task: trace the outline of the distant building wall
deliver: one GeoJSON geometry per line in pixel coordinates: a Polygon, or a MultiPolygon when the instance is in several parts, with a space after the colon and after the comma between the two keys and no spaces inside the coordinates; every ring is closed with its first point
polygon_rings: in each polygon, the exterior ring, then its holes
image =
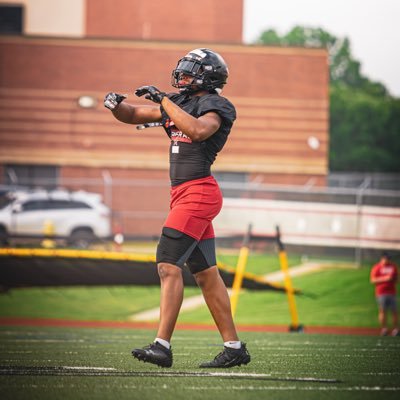
{"type": "Polygon", "coordinates": [[[199,2],[193,2],[181,0],[155,1],[131,0],[120,0],[116,3],[108,0],[87,0],[87,21],[86,36],[93,37],[126,38],[133,39],[179,41],[193,41],[213,43],[242,43],[243,0],[203,0],[199,2]]]}
{"type": "Polygon", "coordinates": [[[134,89],[144,84],[153,84],[166,91],[172,91],[170,76],[179,59],[195,47],[209,47],[222,54],[229,66],[230,76],[223,94],[233,102],[237,109],[238,116],[226,145],[213,166],[214,171],[223,174],[239,174],[243,180],[265,183],[326,185],[327,170],[329,102],[328,89],[328,62],[326,50],[315,49],[242,46],[243,0],[205,0],[198,4],[176,0],[153,2],[145,0],[120,0],[116,2],[101,0],[36,0],[0,1],[0,5],[11,4],[24,6],[24,36],[0,36],[0,121],[0,183],[6,183],[8,165],[56,167],[60,185],[101,192],[117,215],[122,212],[129,216],[128,229],[130,234],[145,235],[159,231],[159,225],[168,210],[168,139],[161,127],[138,132],[133,125],[119,124],[103,106],[104,95],[110,91],[128,94],[128,101],[134,104],[149,103],[134,96],[134,89]],[[82,96],[89,96],[96,102],[92,108],[81,108],[77,100],[82,96]],[[104,185],[104,174],[109,174],[114,181],[125,181],[115,184],[111,195],[104,185]],[[317,147],[310,146],[309,138],[316,138],[317,147]],[[126,180],[136,181],[134,185],[126,184],[126,180]]]}
{"type": "MultiPolygon", "coordinates": [[[[37,162],[41,159],[48,163],[92,167],[119,167],[161,169],[167,169],[166,138],[161,128],[151,129],[139,134],[135,127],[122,124],[115,120],[102,105],[103,95],[111,90],[129,94],[128,100],[134,104],[147,102],[132,95],[135,88],[147,83],[156,85],[165,90],[170,89],[170,74],[178,59],[192,48],[193,44],[151,43],[104,40],[88,40],[42,39],[3,37],[0,41],[0,55],[3,59],[0,83],[0,95],[14,106],[2,111],[3,126],[0,139],[8,146],[0,151],[0,162],[37,162]],[[81,109],[76,100],[83,95],[93,95],[98,103],[94,109],[81,109]]],[[[237,106],[238,116],[227,145],[215,164],[216,170],[268,175],[274,180],[274,176],[286,176],[285,181],[314,178],[323,183],[327,173],[328,123],[328,76],[325,51],[317,50],[215,45],[215,50],[223,54],[230,66],[231,74],[224,94],[237,106]],[[318,138],[319,148],[311,148],[308,142],[310,136],[318,138]]]]}
{"type": "Polygon", "coordinates": [[[75,37],[79,38],[88,37],[137,39],[142,40],[184,41],[193,41],[213,43],[242,43],[243,13],[243,0],[203,0],[197,3],[180,0],[157,1],[141,0],[119,0],[115,1],[105,0],[0,0],[0,5],[20,5],[24,7],[23,34],[36,36],[75,37]]]}
{"type": "Polygon", "coordinates": [[[24,7],[23,18],[23,32],[25,35],[65,37],[84,37],[86,32],[86,23],[85,19],[86,11],[86,0],[0,0],[0,5],[20,5],[24,7]]]}

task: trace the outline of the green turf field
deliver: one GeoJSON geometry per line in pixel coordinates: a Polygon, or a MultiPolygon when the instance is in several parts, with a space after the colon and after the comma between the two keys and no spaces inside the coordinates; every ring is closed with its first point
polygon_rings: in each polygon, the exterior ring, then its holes
{"type": "MultiPolygon", "coordinates": [[[[127,321],[133,314],[159,306],[159,287],[112,286],[114,287],[76,287],[16,289],[9,292],[0,294],[0,316],[47,318],[61,318],[85,320],[108,320],[127,321]]],[[[296,300],[300,322],[307,326],[315,325],[336,326],[377,327],[377,310],[372,286],[369,282],[369,269],[339,269],[329,269],[319,272],[294,278],[294,285],[305,293],[300,296],[296,296],[296,300]]],[[[290,325],[290,319],[286,294],[281,292],[259,291],[243,291],[240,296],[235,320],[240,324],[267,324],[290,325]]],[[[213,323],[207,308],[203,306],[197,309],[181,313],[179,322],[213,323]]],[[[200,294],[200,290],[196,288],[185,288],[185,297],[200,294]]]]}
{"type": "Polygon", "coordinates": [[[216,332],[176,331],[173,339],[174,365],[168,370],[134,360],[130,354],[131,347],[145,345],[154,338],[154,330],[31,328],[0,327],[0,383],[2,399],[56,400],[127,399],[175,400],[182,399],[200,400],[213,399],[245,400],[250,399],[363,399],[398,399],[400,392],[400,339],[391,337],[315,335],[292,333],[275,334],[245,332],[240,335],[246,341],[253,360],[248,366],[226,370],[202,370],[197,367],[198,363],[214,357],[220,351],[220,338],[216,332]]]}

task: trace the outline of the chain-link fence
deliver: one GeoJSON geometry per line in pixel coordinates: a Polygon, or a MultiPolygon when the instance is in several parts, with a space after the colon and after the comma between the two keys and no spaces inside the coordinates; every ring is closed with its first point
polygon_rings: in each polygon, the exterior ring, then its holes
{"type": "MultiPolygon", "coordinates": [[[[253,231],[260,236],[269,236],[275,233],[276,226],[280,226],[283,241],[294,248],[333,250],[352,255],[358,263],[367,251],[391,250],[396,252],[400,251],[400,190],[379,190],[371,187],[372,180],[363,179],[358,187],[347,187],[350,181],[343,185],[326,187],[269,185],[255,182],[236,182],[221,180],[220,185],[224,195],[224,207],[214,224],[218,236],[223,237],[244,234],[249,224],[253,225],[253,231]]],[[[169,187],[167,179],[136,178],[132,179],[114,178],[107,170],[99,178],[37,178],[33,180],[19,181],[1,189],[8,190],[37,187],[52,189],[62,187],[72,191],[82,190],[101,194],[105,203],[112,211],[112,224],[114,232],[122,232],[126,239],[152,239],[157,238],[169,207],[169,187]]]]}
{"type": "Polygon", "coordinates": [[[224,207],[215,222],[218,234],[223,236],[243,234],[250,223],[255,234],[268,236],[273,235],[276,226],[280,226],[283,241],[300,251],[318,250],[322,254],[343,254],[353,257],[358,264],[362,262],[363,257],[386,250],[398,252],[400,248],[400,192],[395,190],[382,190],[370,189],[363,186],[358,188],[290,186],[276,186],[249,183],[241,185],[224,181],[221,185],[224,193],[224,207]]]}

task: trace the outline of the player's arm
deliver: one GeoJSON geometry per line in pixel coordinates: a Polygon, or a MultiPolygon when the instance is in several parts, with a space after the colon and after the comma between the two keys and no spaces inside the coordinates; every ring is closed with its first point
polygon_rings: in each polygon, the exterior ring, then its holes
{"type": "Polygon", "coordinates": [[[375,267],[371,270],[370,277],[370,282],[371,284],[375,284],[379,282],[376,282],[377,277],[376,274],[376,269],[375,267]]]}
{"type": "Polygon", "coordinates": [[[198,118],[193,117],[178,106],[165,96],[161,104],[168,115],[174,122],[175,126],[194,141],[203,141],[214,134],[219,128],[221,124],[221,118],[216,112],[209,112],[198,118]]]}
{"type": "Polygon", "coordinates": [[[392,282],[396,283],[397,281],[397,268],[392,268],[392,271],[384,275],[380,276],[376,276],[376,274],[372,273],[371,274],[371,283],[377,283],[392,282]]]}
{"type": "Polygon", "coordinates": [[[159,107],[155,106],[134,106],[130,104],[124,102],[126,96],[111,92],[106,95],[104,99],[104,106],[112,111],[113,114],[116,119],[122,122],[130,124],[140,124],[152,122],[157,122],[161,121],[161,112],[159,107]]]}
{"type": "Polygon", "coordinates": [[[141,96],[145,95],[146,98],[162,105],[165,111],[174,122],[175,126],[194,141],[204,141],[218,130],[222,122],[220,116],[214,112],[210,112],[198,118],[193,117],[178,106],[167,97],[166,97],[165,93],[161,92],[153,86],[144,86],[136,90],[136,95],[141,96]]]}
{"type": "Polygon", "coordinates": [[[393,283],[397,283],[398,279],[398,277],[397,266],[394,266],[391,273],[390,274],[390,281],[395,282],[393,283]]]}
{"type": "Polygon", "coordinates": [[[371,275],[371,280],[370,278],[371,283],[375,284],[377,283],[381,283],[388,282],[392,280],[392,276],[391,274],[387,274],[379,277],[372,277],[371,275]]]}

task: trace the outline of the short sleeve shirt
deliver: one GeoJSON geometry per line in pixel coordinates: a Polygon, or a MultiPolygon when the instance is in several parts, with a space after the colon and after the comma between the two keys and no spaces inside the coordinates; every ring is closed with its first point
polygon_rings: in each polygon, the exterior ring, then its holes
{"type": "Polygon", "coordinates": [[[232,103],[227,99],[215,93],[207,94],[203,96],[192,96],[181,94],[173,93],[168,95],[169,99],[195,118],[197,118],[209,112],[215,112],[221,117],[221,124],[218,131],[202,142],[194,142],[186,135],[178,129],[161,106],[162,118],[162,124],[167,134],[171,140],[169,157],[170,165],[170,175],[171,185],[175,186],[188,181],[208,177],[211,173],[211,166],[214,162],[218,153],[223,149],[236,117],[236,110],[232,103]]]}
{"type": "Polygon", "coordinates": [[[396,290],[397,274],[398,274],[396,265],[392,263],[386,264],[376,263],[378,264],[374,265],[371,271],[371,278],[376,278],[381,277],[387,275],[391,275],[391,281],[385,282],[375,284],[375,292],[376,296],[385,295],[396,295],[396,290]]]}

